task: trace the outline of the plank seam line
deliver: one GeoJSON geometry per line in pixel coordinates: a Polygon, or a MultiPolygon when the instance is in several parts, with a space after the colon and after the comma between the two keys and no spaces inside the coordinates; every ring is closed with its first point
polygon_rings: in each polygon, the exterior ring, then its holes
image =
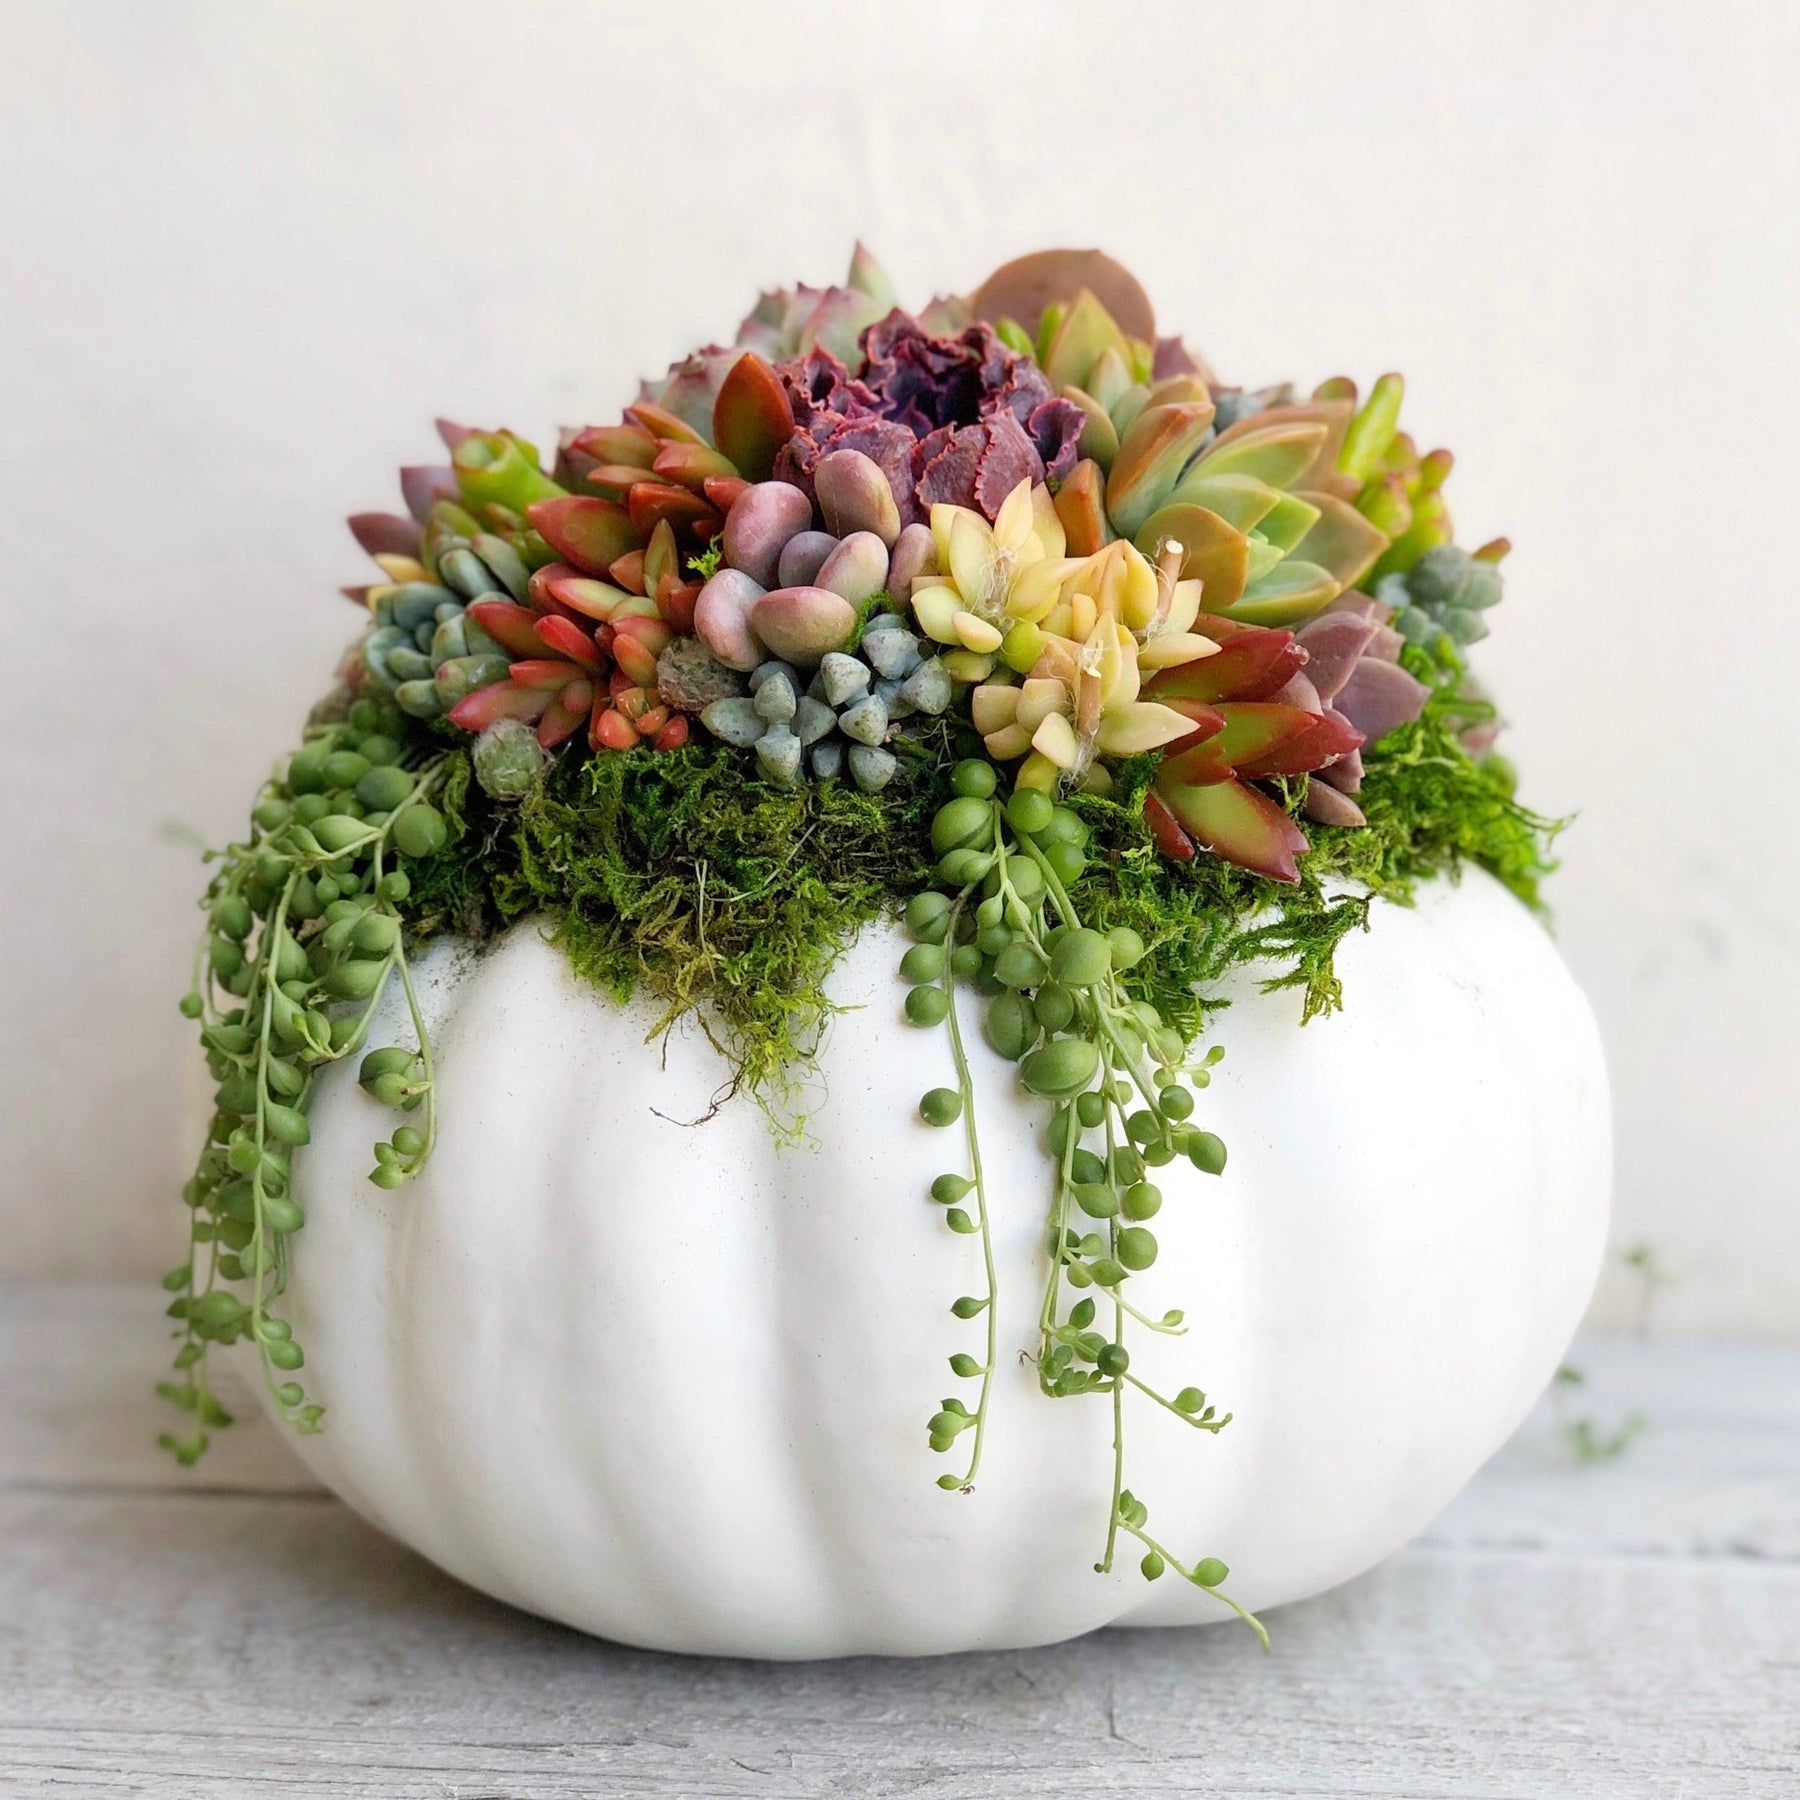
{"type": "Polygon", "coordinates": [[[117,1499],[121,1500],[200,1499],[283,1501],[341,1504],[330,1490],[247,1487],[209,1484],[154,1486],[141,1484],[16,1478],[0,1481],[0,1496],[117,1499]]]}

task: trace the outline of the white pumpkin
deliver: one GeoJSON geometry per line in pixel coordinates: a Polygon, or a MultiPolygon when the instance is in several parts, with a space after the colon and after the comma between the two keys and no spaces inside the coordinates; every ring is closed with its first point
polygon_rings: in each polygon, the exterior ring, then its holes
{"type": "MultiPolygon", "coordinates": [[[[697,1030],[646,1044],[647,1010],[619,1008],[573,978],[560,952],[523,927],[483,956],[434,948],[419,969],[440,1079],[441,1142],[423,1177],[394,1194],[369,1185],[370,1145],[394,1123],[341,1068],[321,1088],[298,1185],[309,1221],[294,1242],[292,1313],[326,1429],[295,1443],[316,1473],[369,1520],[476,1588],[584,1630],[640,1646],[763,1658],[1034,1646],[1112,1623],[1171,1625],[1229,1620],[1219,1600],[1170,1575],[1146,1585],[1131,1554],[1098,1576],[1110,1488],[1110,1402],[1042,1397],[1020,1353],[1034,1344],[1048,1195],[1041,1104],[970,1034],[997,1237],[1000,1363],[982,1472],[969,1495],[934,1486],[953,1461],[928,1451],[924,1423],[945,1394],[974,1395],[945,1358],[982,1349],[982,1325],[952,1318],[949,1302],[980,1287],[979,1241],[948,1233],[926,1187],[960,1159],[961,1135],[918,1122],[918,1094],[951,1078],[945,1034],[902,1024],[897,933],[871,929],[840,962],[832,991],[851,1011],[832,1030],[809,1149],[779,1151],[755,1105],[738,1098],[701,1126],[724,1069],[697,1030]]],[[[1130,1284],[1141,1306],[1186,1308],[1186,1337],[1135,1336],[1134,1368],[1168,1392],[1191,1381],[1236,1417],[1215,1439],[1134,1396],[1126,1404],[1126,1482],[1150,1507],[1149,1529],[1180,1555],[1224,1557],[1233,1594],[1259,1611],[1321,1591],[1366,1569],[1421,1529],[1512,1430],[1552,1372],[1587,1299],[1601,1253],[1610,1176],[1609,1100],[1591,1014],[1540,926],[1481,872],[1426,886],[1414,911],[1382,905],[1340,952],[1346,1010],[1300,1029],[1297,1000],[1237,977],[1217,1033],[1229,1050],[1197,1115],[1231,1147],[1223,1178],[1167,1167],[1158,1264],[1130,1284]]],[[[402,1008],[390,995],[376,1042],[403,1036],[402,1008]]]]}

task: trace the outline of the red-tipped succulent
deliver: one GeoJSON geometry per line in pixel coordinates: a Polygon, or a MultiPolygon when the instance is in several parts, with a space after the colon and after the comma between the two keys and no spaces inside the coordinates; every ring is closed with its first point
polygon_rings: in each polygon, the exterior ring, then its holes
{"type": "Polygon", "coordinates": [[[659,691],[657,660],[675,637],[692,636],[699,584],[687,578],[686,562],[718,536],[734,500],[768,472],[795,427],[786,392],[769,365],[751,351],[706,352],[673,370],[669,380],[628,409],[621,423],[564,433],[553,480],[541,474],[529,446],[510,436],[444,428],[457,464],[450,471],[415,470],[406,491],[422,522],[368,515],[353,527],[372,552],[392,558],[430,552],[434,518],[456,526],[446,510],[490,497],[504,512],[492,521],[529,534],[537,549],[528,585],[522,573],[511,598],[477,598],[468,614],[511,658],[507,676],[466,696],[447,713],[452,724],[477,732],[505,717],[533,723],[546,750],[584,730],[593,749],[673,748],[687,740],[688,714],[659,691]]]}
{"type": "Polygon", "coordinates": [[[1308,840],[1284,810],[1254,783],[1271,778],[1309,776],[1302,808],[1309,818],[1326,825],[1357,826],[1366,822],[1354,799],[1364,774],[1361,749],[1420,715],[1428,690],[1398,664],[1402,638],[1388,625],[1389,607],[1351,591],[1297,633],[1252,626],[1202,614],[1196,627],[1222,645],[1218,654],[1159,673],[1145,686],[1144,695],[1184,713],[1195,722],[1195,735],[1170,746],[1144,808],[1160,848],[1176,860],[1190,860],[1198,846],[1272,879],[1293,881],[1308,840]]]}
{"type": "Polygon", "coordinates": [[[1309,774],[1355,752],[1364,738],[1344,717],[1301,704],[1289,685],[1305,666],[1307,654],[1290,631],[1248,626],[1203,614],[1196,627],[1221,644],[1219,653],[1159,673],[1144,687],[1144,695],[1188,716],[1195,733],[1169,747],[1145,804],[1146,817],[1164,854],[1186,862],[1202,847],[1254,872],[1285,882],[1297,879],[1295,857],[1307,848],[1307,839],[1279,805],[1254,783],[1268,778],[1309,774]]]}
{"type": "Polygon", "coordinates": [[[620,424],[566,432],[558,455],[558,476],[576,492],[544,501],[530,511],[531,522],[562,559],[585,574],[629,582],[632,554],[644,550],[659,527],[668,526],[683,550],[700,551],[721,531],[725,513],[750,481],[766,478],[778,451],[793,433],[795,420],[785,391],[769,365],[750,351],[703,353],[704,375],[689,375],[684,364],[671,377],[661,400],[645,398],[629,408],[620,424]],[[683,384],[699,384],[699,393],[683,394],[683,384]],[[684,410],[676,412],[665,400],[677,400],[684,410]]]}
{"type": "MultiPolygon", "coordinates": [[[[656,689],[657,658],[676,634],[656,598],[612,586],[562,563],[538,569],[531,580],[525,605],[498,599],[473,602],[468,613],[513,659],[506,679],[470,693],[447,714],[452,724],[477,733],[504,717],[535,723],[540,744],[550,750],[585,727],[591,749],[625,750],[643,743],[664,751],[687,741],[688,717],[665,703],[656,689]]],[[[663,596],[679,595],[691,619],[692,590],[673,583],[651,563],[663,596]]]]}

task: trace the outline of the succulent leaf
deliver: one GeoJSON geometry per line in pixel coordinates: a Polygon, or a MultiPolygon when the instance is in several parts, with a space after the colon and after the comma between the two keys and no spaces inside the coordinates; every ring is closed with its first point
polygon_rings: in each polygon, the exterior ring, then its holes
{"type": "Polygon", "coordinates": [[[1362,734],[1367,743],[1373,744],[1420,714],[1428,690],[1400,665],[1365,656],[1356,666],[1335,698],[1335,706],[1362,734]]]}
{"type": "Polygon", "coordinates": [[[1257,526],[1257,534],[1282,556],[1294,550],[1318,521],[1322,511],[1313,498],[1289,491],[1278,494],[1276,503],[1257,526]]]}
{"type": "Polygon", "coordinates": [[[892,310],[899,302],[894,284],[883,267],[859,238],[855,243],[846,281],[847,286],[866,296],[884,312],[892,310]]]}
{"type": "Polygon", "coordinates": [[[1179,863],[1191,862],[1196,854],[1196,845],[1166,803],[1153,790],[1144,795],[1143,814],[1159,853],[1169,860],[1179,863]]]}
{"type": "Polygon", "coordinates": [[[1350,422],[1337,458],[1337,468],[1342,474],[1359,483],[1367,481],[1383,464],[1393,443],[1404,393],[1403,379],[1398,373],[1387,373],[1378,379],[1367,400],[1350,422]]]}
{"type": "Polygon", "coordinates": [[[563,496],[534,503],[526,509],[528,519],[560,558],[584,574],[606,575],[611,565],[630,550],[640,548],[647,533],[640,533],[633,524],[629,513],[618,503],[591,496],[563,496]]]}
{"type": "Polygon", "coordinates": [[[653,481],[640,481],[631,488],[627,501],[628,517],[636,535],[646,539],[664,521],[685,529],[691,529],[704,538],[721,523],[709,502],[686,487],[653,481]]]}
{"type": "Polygon", "coordinates": [[[1216,475],[1194,472],[1183,477],[1169,497],[1168,505],[1193,505],[1211,511],[1238,532],[1246,534],[1260,525],[1282,500],[1281,492],[1252,476],[1230,474],[1216,475]]]}
{"type": "Polygon", "coordinates": [[[1327,569],[1288,557],[1246,587],[1241,597],[1229,607],[1229,617],[1244,623],[1273,627],[1285,627],[1302,623],[1322,612],[1341,591],[1338,581],[1327,569]]]}
{"type": "MultiPolygon", "coordinates": [[[[1109,355],[1129,376],[1130,346],[1126,336],[1107,309],[1091,290],[1084,288],[1078,292],[1060,318],[1044,362],[1044,373],[1058,392],[1069,386],[1087,388],[1097,368],[1109,355]]],[[[1102,404],[1111,405],[1110,397],[1102,404]]]]}
{"type": "MultiPolygon", "coordinates": [[[[711,478],[736,476],[739,472],[733,461],[720,451],[703,445],[668,440],[660,443],[651,471],[665,481],[687,487],[698,495],[704,495],[706,481],[711,478]]],[[[643,471],[638,471],[634,479],[643,480],[643,471]]]]}
{"type": "Polygon", "coordinates": [[[1106,485],[1106,508],[1115,529],[1125,536],[1134,536],[1151,514],[1164,503],[1212,425],[1213,409],[1210,401],[1145,407],[1124,434],[1106,485]]]}
{"type": "Polygon", "coordinates": [[[1305,664],[1305,654],[1289,631],[1236,627],[1203,616],[1201,621],[1210,635],[1226,625],[1218,655],[1160,672],[1145,687],[1146,696],[1173,704],[1180,699],[1212,705],[1229,700],[1264,700],[1280,691],[1305,664]]]}
{"type": "Polygon", "coordinates": [[[1199,504],[1172,504],[1159,508],[1146,519],[1136,535],[1136,547],[1153,560],[1166,542],[1179,542],[1183,548],[1181,579],[1201,581],[1201,604],[1207,611],[1224,612],[1243,594],[1248,576],[1249,543],[1245,536],[1218,514],[1199,504]]]}
{"type": "Polygon", "coordinates": [[[736,474],[751,482],[766,480],[772,472],[776,456],[795,430],[795,418],[786,390],[770,365],[752,351],[746,351],[732,366],[721,387],[713,414],[713,437],[719,451],[735,467],[710,471],[718,475],[736,474]]]}
{"type": "Polygon", "coordinates": [[[482,688],[464,698],[446,715],[450,722],[465,731],[480,732],[504,717],[532,722],[540,718],[554,697],[551,692],[528,689],[503,681],[482,688]]]}
{"type": "Polygon", "coordinates": [[[591,635],[569,620],[559,615],[548,615],[537,620],[535,631],[542,644],[564,657],[591,676],[606,673],[606,663],[591,635]]]}
{"type": "Polygon", "coordinates": [[[1214,476],[1230,473],[1250,475],[1276,488],[1288,489],[1315,464],[1329,429],[1323,421],[1302,418],[1274,424],[1264,423],[1259,414],[1222,432],[1195,462],[1193,473],[1214,476]]]}
{"type": "Polygon", "coordinates": [[[1235,765],[1237,774],[1248,779],[1306,774],[1359,748],[1364,742],[1363,734],[1346,717],[1334,712],[1307,715],[1313,723],[1260,756],[1240,758],[1235,765]]]}
{"type": "Polygon", "coordinates": [[[1185,786],[1175,782],[1159,783],[1155,792],[1185,832],[1199,845],[1251,871],[1281,882],[1297,880],[1296,856],[1308,848],[1306,838],[1281,809],[1255,789],[1233,779],[1205,786],[1185,786]]]}
{"type": "Polygon", "coordinates": [[[455,498],[458,492],[455,469],[449,465],[403,466],[398,472],[403,499],[410,515],[422,524],[429,520],[433,507],[438,501],[455,498]]]}
{"type": "Polygon", "coordinates": [[[1104,478],[1098,464],[1090,458],[1076,464],[1054,495],[1054,509],[1064,529],[1067,553],[1071,556],[1089,556],[1103,547],[1111,538],[1104,503],[1104,478]]]}
{"type": "Polygon", "coordinates": [[[1099,399],[1072,382],[1060,390],[1063,396],[1080,406],[1087,418],[1077,445],[1079,454],[1098,463],[1102,469],[1109,469],[1115,459],[1119,445],[1119,435],[1105,406],[1099,399]]]}
{"type": "Polygon", "coordinates": [[[1341,589],[1355,586],[1369,571],[1388,545],[1388,536],[1349,503],[1321,491],[1291,497],[1316,509],[1316,520],[1301,539],[1290,547],[1295,559],[1328,569],[1341,589]]]}
{"type": "Polygon", "coordinates": [[[474,621],[499,645],[514,656],[529,658],[541,656],[545,644],[536,631],[541,615],[510,601],[494,599],[472,602],[466,610],[466,616],[474,621]]]}
{"type": "Polygon", "coordinates": [[[1178,784],[1201,785],[1230,779],[1241,765],[1256,764],[1293,740],[1312,733],[1321,716],[1282,702],[1221,702],[1215,709],[1225,722],[1222,730],[1199,744],[1170,756],[1163,766],[1163,777],[1178,784]]]}
{"type": "Polygon", "coordinates": [[[569,446],[600,464],[630,466],[649,471],[664,441],[640,426],[622,423],[614,426],[585,428],[573,436],[569,446]]]}
{"type": "Polygon", "coordinates": [[[1193,728],[1186,716],[1154,701],[1138,700],[1109,711],[1102,716],[1097,731],[1097,746],[1104,755],[1119,757],[1132,756],[1163,747],[1188,735],[1193,728]]]}
{"type": "Polygon", "coordinates": [[[1037,334],[1047,311],[1053,307],[1071,308],[1085,292],[1103,312],[1121,335],[1153,341],[1155,333],[1154,313],[1146,291],[1124,267],[1098,250],[1050,249],[1017,258],[995,269],[967,301],[972,316],[992,322],[1007,316],[1017,321],[1028,333],[1037,334]]]}
{"type": "Polygon", "coordinates": [[[372,557],[395,555],[417,558],[423,547],[423,533],[421,523],[413,517],[377,512],[353,514],[347,520],[350,531],[360,547],[372,557]]]}

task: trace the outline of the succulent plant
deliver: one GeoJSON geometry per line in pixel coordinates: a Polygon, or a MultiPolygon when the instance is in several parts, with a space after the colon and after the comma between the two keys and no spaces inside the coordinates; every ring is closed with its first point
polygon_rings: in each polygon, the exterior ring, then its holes
{"type": "Polygon", "coordinates": [[[1147,812],[1169,854],[1190,858],[1199,846],[1287,880],[1306,839],[1260,781],[1307,777],[1302,809],[1320,823],[1356,825],[1363,747],[1419,713],[1427,691],[1399,662],[1404,641],[1449,655],[1484,634],[1504,542],[1469,556],[1449,546],[1448,452],[1421,454],[1399,424],[1401,378],[1385,374],[1366,395],[1337,378],[1298,401],[1289,386],[1223,386],[1175,339],[1158,335],[1147,296],[1125,270],[1096,251],[1049,251],[1008,263],[964,301],[938,301],[916,318],[897,308],[892,284],[859,243],[844,286],[763,294],[731,347],[704,347],[645,387],[617,424],[564,432],[552,475],[526,439],[439,422],[451,462],[401,471],[407,514],[360,514],[351,527],[388,579],[358,593],[373,609],[362,675],[410,709],[483,732],[481,763],[498,790],[536,779],[525,730],[540,754],[584,730],[593,749],[680,744],[695,718],[781,783],[843,775],[874,792],[894,777],[892,743],[910,714],[941,712],[964,687],[989,753],[1024,787],[1108,786],[1107,760],[1165,751],[1147,812]]]}
{"type": "Polygon", "coordinates": [[[1331,825],[1360,826],[1366,821],[1351,796],[1359,790],[1364,772],[1362,747],[1373,745],[1421,713],[1429,689],[1399,665],[1403,637],[1391,627],[1389,607],[1360,593],[1347,593],[1331,609],[1302,628],[1295,639],[1308,658],[1276,698],[1346,722],[1360,735],[1361,744],[1312,773],[1302,807],[1309,818],[1331,825]]]}
{"type": "MultiPolygon", "coordinates": [[[[1434,549],[1450,547],[1454,527],[1443,490],[1455,462],[1450,451],[1440,448],[1421,455],[1410,435],[1398,427],[1405,385],[1400,375],[1391,373],[1381,376],[1350,421],[1337,461],[1331,489],[1354,502],[1358,510],[1389,537],[1390,543],[1368,573],[1367,585],[1377,586],[1389,576],[1410,571],[1434,549]]],[[[1316,389],[1315,400],[1355,404],[1358,390],[1350,380],[1338,377],[1316,389]]],[[[1485,561],[1499,562],[1509,546],[1499,538],[1472,554],[1485,561]]]]}
{"type": "MultiPolygon", "coordinates": [[[[1353,504],[1359,485],[1337,467],[1353,423],[1355,398],[1331,390],[1296,406],[1283,388],[1254,393],[1210,387],[1199,365],[1172,339],[1157,345],[1126,333],[1094,291],[1085,285],[1069,297],[1047,301],[1037,322],[1037,350],[1045,374],[1059,395],[1082,408],[1081,460],[1056,496],[1071,550],[1088,554],[1115,534],[1131,538],[1150,558],[1170,539],[1184,545],[1183,577],[1203,581],[1203,609],[1248,624],[1291,626],[1315,615],[1368,572],[1389,545],[1385,532],[1353,504]]],[[[1080,261],[1056,266],[1058,280],[1069,281],[1094,265],[1080,261]]]]}
{"type": "Polygon", "coordinates": [[[551,750],[585,727],[590,749],[627,750],[642,742],[666,751],[687,741],[688,717],[671,706],[658,692],[658,660],[675,636],[672,626],[648,595],[631,595],[560,565],[549,565],[532,576],[525,602],[484,598],[469,607],[476,624],[512,658],[504,678],[471,693],[448,711],[450,723],[479,733],[503,717],[535,723],[540,746],[551,750]]]}
{"type": "Polygon", "coordinates": [[[536,448],[515,433],[482,431],[440,419],[436,427],[452,458],[448,465],[402,467],[398,476],[409,516],[365,514],[351,518],[351,530],[392,579],[442,579],[441,560],[452,551],[476,549],[512,590],[535,568],[555,559],[552,551],[525,515],[528,507],[563,490],[540,470],[536,448]]]}
{"type": "Polygon", "coordinates": [[[1388,573],[1375,587],[1375,597],[1393,610],[1393,626],[1409,642],[1436,653],[1446,648],[1459,651],[1489,635],[1485,613],[1502,599],[1503,585],[1499,564],[1510,546],[1501,538],[1472,553],[1449,544],[1438,545],[1425,552],[1409,570],[1388,573]]]}
{"type": "Polygon", "coordinates": [[[557,472],[576,493],[541,503],[530,519],[561,559],[587,575],[606,578],[632,592],[649,593],[668,609],[659,582],[686,585],[686,566],[721,534],[727,514],[750,485],[764,483],[795,427],[786,389],[764,358],[745,349],[710,349],[674,367],[663,383],[648,387],[619,424],[565,431],[559,450],[557,472]],[[647,581],[644,566],[657,537],[666,527],[668,555],[647,581]]]}
{"type": "Polygon", "coordinates": [[[1046,486],[1021,479],[997,511],[992,523],[973,509],[942,502],[931,509],[932,566],[912,583],[911,608],[921,628],[934,640],[952,648],[952,670],[965,680],[983,680],[999,663],[1021,674],[1030,670],[1041,654],[1043,634],[1038,624],[1055,606],[1065,582],[1081,567],[1081,559],[1066,556],[1066,533],[1046,486]]]}
{"type": "Polygon", "coordinates": [[[498,645],[467,617],[465,596],[430,581],[410,581],[369,589],[372,619],[359,647],[358,687],[393,696],[402,709],[416,717],[438,717],[475,688],[505,676],[506,660],[498,645]]]}
{"type": "Polygon", "coordinates": [[[847,363],[821,346],[779,367],[796,419],[795,432],[776,464],[775,474],[811,492],[816,463],[836,450],[855,449],[871,459],[887,477],[901,525],[922,522],[932,504],[948,502],[971,507],[990,519],[1019,480],[1060,479],[1073,464],[1082,423],[1078,408],[1056,396],[1031,357],[1004,343],[989,325],[975,323],[950,336],[934,335],[924,322],[894,310],[865,331],[855,360],[847,363]]]}
{"type": "MultiPolygon", "coordinates": [[[[478,531],[468,544],[445,548],[438,560],[439,581],[431,579],[422,561],[395,551],[377,553],[385,571],[405,578],[356,591],[370,608],[371,622],[358,649],[358,685],[393,697],[406,713],[423,718],[440,716],[473,690],[506,675],[506,659],[499,646],[466,611],[470,602],[486,597],[509,597],[529,582],[518,556],[499,538],[478,531]]],[[[367,515],[351,527],[368,547],[367,515]]]]}
{"type": "Polygon", "coordinates": [[[1300,776],[1329,766],[1359,748],[1363,736],[1340,714],[1304,705],[1290,684],[1307,664],[1308,654],[1291,631],[1204,618],[1199,623],[1219,642],[1218,654],[1159,672],[1146,686],[1145,695],[1189,717],[1192,735],[1170,746],[1145,802],[1145,817],[1165,855],[1187,862],[1201,847],[1273,880],[1297,879],[1295,857],[1307,848],[1307,839],[1283,808],[1253,783],[1266,778],[1300,776]]]}
{"type": "MultiPolygon", "coordinates": [[[[1119,540],[1085,559],[1042,559],[1029,568],[1049,572],[1033,582],[1013,582],[1013,598],[1040,588],[1044,596],[1033,617],[1009,630],[1007,643],[1017,646],[1021,630],[1030,632],[1029,649],[1035,653],[1019,686],[1007,675],[979,686],[971,697],[971,714],[991,756],[1002,762],[1024,757],[1016,785],[1054,789],[1064,778],[1104,788],[1109,778],[1095,766],[1097,757],[1126,757],[1157,749],[1191,735],[1194,726],[1185,714],[1142,695],[1143,675],[1218,654],[1218,644],[1191,629],[1199,611],[1199,584],[1177,580],[1178,546],[1154,570],[1131,544],[1119,540]]],[[[934,589],[914,597],[932,611],[934,589]]]]}
{"type": "Polygon", "coordinates": [[[698,713],[717,700],[742,694],[745,684],[742,674],[720,662],[697,637],[673,637],[657,657],[655,683],[659,696],[671,706],[690,713],[698,713]]]}
{"type": "Polygon", "coordinates": [[[440,420],[437,428],[453,456],[449,465],[401,469],[400,482],[409,515],[365,513],[349,519],[350,530],[388,578],[383,584],[345,590],[368,605],[373,618],[360,649],[362,679],[419,718],[442,715],[475,689],[506,675],[502,648],[467,614],[468,603],[485,598],[524,599],[533,570],[550,562],[554,553],[525,517],[525,508],[561,490],[540,472],[534,447],[512,434],[482,432],[440,420]]]}
{"type": "Polygon", "coordinates": [[[694,629],[709,651],[728,667],[747,673],[771,657],[813,669],[825,655],[849,646],[876,598],[891,587],[909,587],[916,575],[934,565],[930,535],[921,526],[900,531],[891,487],[879,468],[859,452],[842,449],[817,464],[818,513],[807,491],[774,479],[748,485],[733,501],[719,539],[720,565],[695,596],[694,629]]]}
{"type": "Polygon", "coordinates": [[[887,746],[905,733],[905,720],[915,715],[935,716],[949,708],[955,686],[938,659],[925,656],[918,640],[897,615],[883,613],[871,618],[858,649],[825,652],[808,681],[800,668],[780,660],[767,660],[749,674],[749,695],[715,699],[700,715],[709,732],[728,744],[754,750],[762,776],[780,785],[796,785],[806,778],[835,779],[845,774],[864,792],[884,789],[898,772],[899,760],[887,746]]]}
{"type": "Polygon", "coordinates": [[[534,729],[526,721],[500,717],[479,734],[472,749],[473,768],[480,786],[493,798],[508,802],[524,798],[539,783],[548,764],[548,754],[543,748],[534,729]]]}
{"type": "Polygon", "coordinates": [[[1329,400],[1265,407],[1208,436],[1213,420],[1212,402],[1148,403],[1126,434],[1107,480],[1108,517],[1150,554],[1170,537],[1185,545],[1184,576],[1203,581],[1203,610],[1245,624],[1291,628],[1317,615],[1366,575],[1387,546],[1387,536],[1329,486],[1349,404],[1329,400]],[[1186,452],[1204,437],[1196,455],[1186,452]]]}
{"type": "Polygon", "coordinates": [[[892,282],[860,241],[855,246],[845,285],[818,290],[804,285],[764,293],[738,329],[737,344],[755,350],[771,362],[784,362],[820,346],[845,364],[857,360],[860,333],[898,305],[892,282]]]}

